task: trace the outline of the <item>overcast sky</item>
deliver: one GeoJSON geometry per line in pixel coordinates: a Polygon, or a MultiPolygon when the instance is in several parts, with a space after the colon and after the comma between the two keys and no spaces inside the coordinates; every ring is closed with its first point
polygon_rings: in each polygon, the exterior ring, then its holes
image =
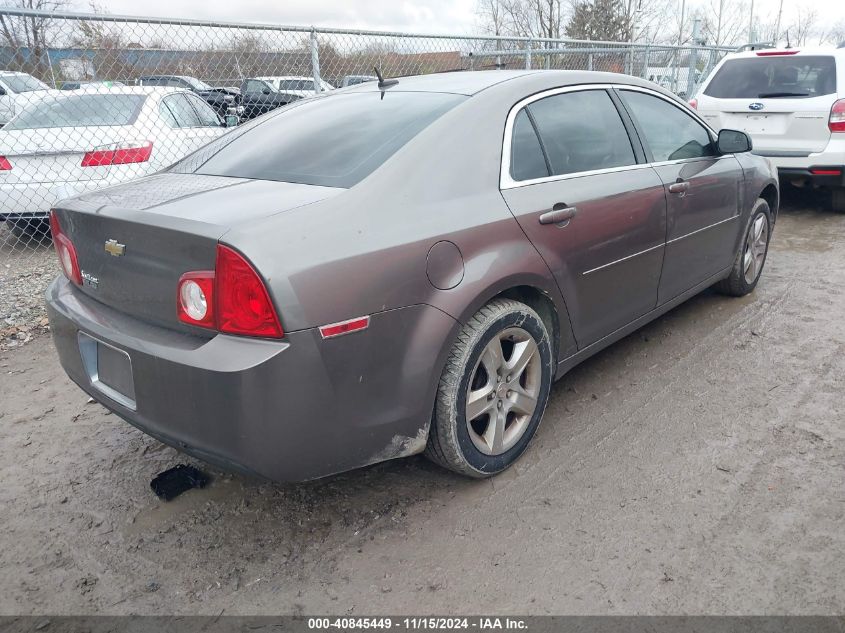
{"type": "MultiPolygon", "coordinates": [[[[367,29],[441,33],[470,34],[478,31],[478,23],[475,13],[477,0],[143,0],[99,0],[97,4],[114,14],[145,15],[245,21],[273,22],[281,24],[327,26],[367,29]]],[[[814,6],[818,12],[820,21],[829,24],[845,19],[845,0],[784,0],[784,23],[788,23],[798,4],[814,6]]],[[[777,10],[778,0],[755,0],[755,14],[774,14],[777,10]]],[[[85,0],[73,0],[73,9],[85,11],[90,5],[85,0]]],[[[690,4],[697,4],[702,1],[690,0],[690,4]]]]}

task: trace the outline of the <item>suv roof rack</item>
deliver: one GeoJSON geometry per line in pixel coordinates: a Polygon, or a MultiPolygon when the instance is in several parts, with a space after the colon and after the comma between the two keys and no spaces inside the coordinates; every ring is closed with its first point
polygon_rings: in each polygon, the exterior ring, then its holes
{"type": "Polygon", "coordinates": [[[774,42],[768,41],[758,42],[748,43],[740,46],[736,48],[734,52],[738,53],[746,51],[751,51],[763,49],[770,49],[776,47],[774,42]]]}

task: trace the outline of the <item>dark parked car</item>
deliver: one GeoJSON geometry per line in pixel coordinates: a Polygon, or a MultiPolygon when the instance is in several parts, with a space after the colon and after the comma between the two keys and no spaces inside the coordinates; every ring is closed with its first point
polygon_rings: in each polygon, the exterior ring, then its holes
{"type": "Polygon", "coordinates": [[[552,383],[575,365],[710,286],[735,297],[753,292],[762,271],[778,206],[777,175],[766,159],[752,155],[747,135],[725,129],[717,136],[687,105],[656,85],[625,75],[558,71],[448,73],[361,85],[301,101],[233,130],[161,174],[64,201],[52,213],[53,235],[65,273],[47,291],[51,328],[63,368],[82,389],[144,432],[201,459],[279,480],[309,479],[423,451],[441,465],[472,477],[492,476],[508,467],[525,451],[543,416],[552,383]]]}
{"type": "Polygon", "coordinates": [[[240,97],[240,91],[233,87],[213,87],[194,77],[173,75],[149,75],[140,77],[137,81],[138,85],[172,87],[190,90],[201,97],[214,108],[217,113],[224,119],[229,112],[230,107],[236,107],[240,97]]]}
{"type": "MultiPolygon", "coordinates": [[[[277,89],[272,78],[249,78],[244,80],[241,86],[241,103],[243,110],[241,116],[242,120],[249,120],[282,106],[302,98],[306,93],[300,89],[296,91],[277,89]]],[[[314,94],[313,87],[307,94],[314,94]]]]}

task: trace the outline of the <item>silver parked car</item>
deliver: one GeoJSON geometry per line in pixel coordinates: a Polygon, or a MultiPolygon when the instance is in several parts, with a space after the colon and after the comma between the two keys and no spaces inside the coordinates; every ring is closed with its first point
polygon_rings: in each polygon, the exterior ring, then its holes
{"type": "Polygon", "coordinates": [[[356,86],[292,104],[231,131],[160,174],[61,202],[52,214],[54,241],[65,272],[47,291],[52,332],[64,370],[82,389],[144,432],[204,460],[279,480],[304,480],[422,451],[447,468],[474,477],[494,475],[514,463],[526,449],[543,416],[552,383],[576,364],[711,285],[732,296],[751,293],[760,277],[778,207],[777,175],[766,159],[752,155],[746,133],[723,130],[718,136],[683,102],[654,84],[621,75],[580,72],[487,71],[414,77],[356,86]]]}

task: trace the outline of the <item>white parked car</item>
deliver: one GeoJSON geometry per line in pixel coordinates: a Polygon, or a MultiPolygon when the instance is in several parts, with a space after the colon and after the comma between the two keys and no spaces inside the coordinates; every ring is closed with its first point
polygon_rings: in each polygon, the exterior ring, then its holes
{"type": "MultiPolygon", "coordinates": [[[[255,79],[266,82],[277,92],[290,94],[301,98],[312,96],[318,92],[317,86],[313,77],[297,76],[281,76],[277,77],[256,77],[255,79]]],[[[326,92],[334,89],[330,84],[323,80],[319,81],[319,92],[326,92]]]]}
{"type": "Polygon", "coordinates": [[[47,84],[26,73],[9,71],[0,71],[0,128],[4,125],[20,111],[45,97],[60,92],[50,88],[47,84]]]}
{"type": "Polygon", "coordinates": [[[744,130],[752,137],[755,153],[767,157],[777,166],[781,182],[790,182],[796,185],[824,187],[832,189],[834,210],[845,212],[845,48],[768,49],[729,54],[717,65],[690,103],[715,130],[726,128],[744,130]]]}
{"type": "Polygon", "coordinates": [[[155,172],[179,160],[223,133],[224,124],[215,112],[203,99],[188,91],[170,88],[124,87],[61,92],[25,109],[0,130],[0,220],[6,220],[16,235],[44,233],[50,208],[60,199],[123,182],[155,172]]]}

